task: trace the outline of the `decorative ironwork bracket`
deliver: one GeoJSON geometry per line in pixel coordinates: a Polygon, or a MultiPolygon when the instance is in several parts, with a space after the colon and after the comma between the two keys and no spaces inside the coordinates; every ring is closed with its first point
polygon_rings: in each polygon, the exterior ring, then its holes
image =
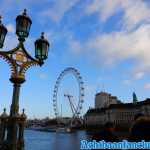
{"type": "Polygon", "coordinates": [[[23,83],[25,80],[25,74],[29,67],[30,68],[32,66],[37,65],[41,66],[43,63],[43,62],[33,58],[33,57],[29,55],[24,46],[23,42],[19,42],[18,46],[15,48],[11,50],[7,51],[0,51],[0,57],[5,60],[9,64],[11,71],[11,76],[10,81],[14,83],[14,81],[19,83],[23,83]]]}

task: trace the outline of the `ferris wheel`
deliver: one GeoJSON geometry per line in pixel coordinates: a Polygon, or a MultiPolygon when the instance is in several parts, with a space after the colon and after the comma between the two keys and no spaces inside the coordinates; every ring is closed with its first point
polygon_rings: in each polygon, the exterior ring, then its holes
{"type": "MultiPolygon", "coordinates": [[[[79,90],[79,95],[77,100],[75,101],[77,101],[77,105],[73,105],[74,104],[72,103],[71,103],[71,99],[70,102],[71,105],[69,106],[73,108],[74,108],[73,115],[73,117],[79,117],[82,109],[82,105],[84,101],[84,83],[80,74],[78,70],[74,68],[70,67],[69,67],[65,69],[60,73],[60,74],[57,79],[54,87],[53,100],[53,106],[56,118],[59,118],[61,116],[60,111],[58,107],[58,102],[59,104],[58,97],[58,93],[60,86],[60,84],[63,79],[67,74],[71,74],[75,77],[78,84],[79,90]]],[[[63,95],[66,96],[69,98],[67,95],[63,95]]]]}

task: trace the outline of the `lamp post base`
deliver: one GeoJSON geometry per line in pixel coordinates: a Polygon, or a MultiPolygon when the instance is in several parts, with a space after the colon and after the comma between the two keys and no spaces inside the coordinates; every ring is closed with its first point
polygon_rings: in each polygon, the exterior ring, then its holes
{"type": "Polygon", "coordinates": [[[7,127],[4,132],[8,132],[6,139],[2,139],[4,140],[0,143],[0,150],[24,150],[24,128],[26,120],[26,116],[23,111],[23,114],[22,114],[15,117],[11,117],[13,116],[8,117],[7,126],[7,127]]]}

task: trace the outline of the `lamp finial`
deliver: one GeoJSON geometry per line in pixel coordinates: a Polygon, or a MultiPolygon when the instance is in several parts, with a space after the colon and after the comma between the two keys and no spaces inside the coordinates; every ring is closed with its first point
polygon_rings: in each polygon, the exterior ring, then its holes
{"type": "Polygon", "coordinates": [[[41,38],[44,39],[44,32],[41,32],[41,38]]]}
{"type": "Polygon", "coordinates": [[[27,9],[24,9],[23,15],[25,15],[26,17],[27,13],[27,9]]]}

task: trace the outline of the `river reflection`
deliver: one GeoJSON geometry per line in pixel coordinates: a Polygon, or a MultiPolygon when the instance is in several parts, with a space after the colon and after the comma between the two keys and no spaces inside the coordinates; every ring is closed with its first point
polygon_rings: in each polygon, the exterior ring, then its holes
{"type": "Polygon", "coordinates": [[[84,131],[80,131],[69,134],[67,133],[63,133],[47,132],[43,132],[28,130],[26,130],[25,133],[25,150],[80,150],[80,140],[87,139],[87,136],[85,132],[84,131]]]}

